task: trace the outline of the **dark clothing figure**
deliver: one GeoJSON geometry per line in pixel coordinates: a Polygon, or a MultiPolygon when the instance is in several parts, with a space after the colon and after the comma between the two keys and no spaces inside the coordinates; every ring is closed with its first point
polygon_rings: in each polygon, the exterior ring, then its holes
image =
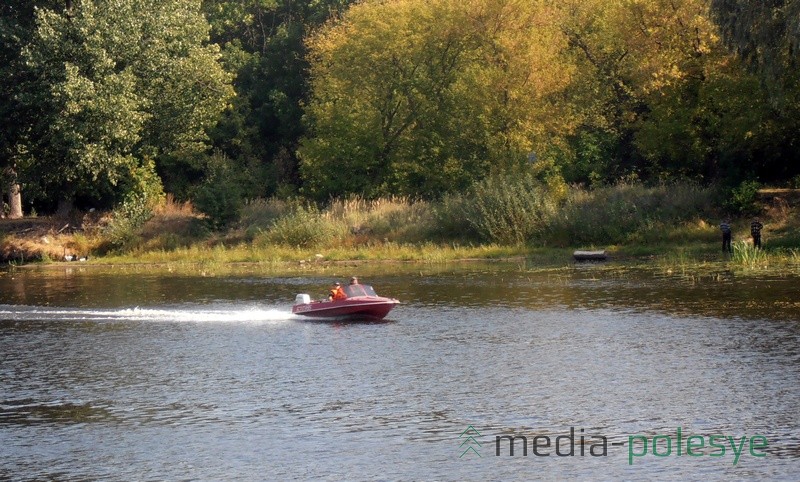
{"type": "Polygon", "coordinates": [[[722,248],[723,252],[731,253],[732,249],[731,244],[732,234],[730,225],[728,221],[724,221],[720,224],[720,228],[722,233],[722,248]]]}
{"type": "Polygon", "coordinates": [[[761,248],[761,231],[763,227],[762,223],[760,223],[758,218],[755,218],[751,224],[751,234],[753,241],[753,245],[757,248],[761,248]]]}

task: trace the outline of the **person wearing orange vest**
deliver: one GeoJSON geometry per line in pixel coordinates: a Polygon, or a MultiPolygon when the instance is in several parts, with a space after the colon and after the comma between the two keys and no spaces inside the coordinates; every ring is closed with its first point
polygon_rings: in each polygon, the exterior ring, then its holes
{"type": "Polygon", "coordinates": [[[346,299],[347,297],[342,288],[340,283],[336,282],[334,286],[330,291],[329,300],[339,300],[346,299]]]}

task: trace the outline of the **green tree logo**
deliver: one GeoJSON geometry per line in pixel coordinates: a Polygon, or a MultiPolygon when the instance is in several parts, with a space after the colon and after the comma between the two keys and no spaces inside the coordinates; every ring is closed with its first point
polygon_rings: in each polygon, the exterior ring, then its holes
{"type": "Polygon", "coordinates": [[[482,445],[475,437],[479,437],[482,435],[471,424],[460,434],[459,439],[462,440],[460,447],[463,450],[459,458],[464,457],[469,452],[480,457],[481,457],[479,450],[482,445]]]}

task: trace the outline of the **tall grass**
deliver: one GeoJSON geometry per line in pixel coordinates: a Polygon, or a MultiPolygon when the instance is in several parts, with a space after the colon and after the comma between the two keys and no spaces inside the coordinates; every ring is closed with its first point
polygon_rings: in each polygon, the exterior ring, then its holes
{"type": "Polygon", "coordinates": [[[298,200],[289,200],[273,198],[267,199],[257,199],[249,201],[242,207],[239,221],[239,225],[250,228],[268,228],[281,218],[303,206],[302,202],[298,200]]]}
{"type": "Polygon", "coordinates": [[[326,217],[316,208],[312,206],[302,206],[292,210],[287,214],[276,219],[271,226],[254,240],[255,244],[276,244],[301,248],[311,248],[340,241],[345,235],[347,231],[346,226],[342,223],[326,217]]]}
{"type": "Polygon", "coordinates": [[[563,207],[552,221],[551,235],[556,239],[566,239],[571,244],[617,244],[641,241],[646,238],[665,236],[670,228],[695,219],[702,214],[710,211],[713,196],[711,191],[688,182],[649,187],[639,184],[620,184],[590,191],[572,188],[563,207]]]}
{"type": "Polygon", "coordinates": [[[420,242],[427,239],[435,223],[431,211],[430,202],[419,200],[415,200],[405,197],[394,197],[371,200],[356,197],[348,199],[332,201],[325,211],[326,218],[344,223],[352,235],[396,242],[420,242]]]}
{"type": "Polygon", "coordinates": [[[552,220],[556,217],[562,202],[559,192],[540,181],[531,174],[492,176],[477,183],[466,193],[445,196],[436,209],[438,232],[443,237],[463,238],[508,245],[522,244],[545,237],[552,220]]]}
{"type": "MultiPolygon", "coordinates": [[[[499,244],[508,246],[531,244],[562,246],[659,241],[659,237],[692,220],[709,209],[712,197],[710,190],[689,183],[648,187],[638,184],[622,184],[589,191],[578,187],[569,188],[565,196],[562,189],[554,189],[529,174],[491,177],[477,183],[467,193],[450,195],[436,202],[397,198],[370,200],[359,198],[333,200],[323,209],[302,202],[272,199],[251,202],[244,207],[240,223],[257,243],[302,247],[328,246],[334,244],[349,246],[380,242],[416,243],[434,240],[499,244]]],[[[701,222],[687,225],[683,230],[685,236],[708,235],[714,228],[701,222]]]]}
{"type": "MultiPolygon", "coordinates": [[[[489,179],[475,185],[469,193],[444,197],[437,212],[441,235],[450,236],[465,236],[479,241],[506,244],[532,243],[558,246],[596,244],[617,244],[629,242],[657,241],[673,228],[696,219],[711,209],[712,191],[690,183],[646,187],[640,184],[620,184],[593,190],[571,187],[565,195],[532,177],[523,175],[516,177],[501,177],[489,179]]],[[[701,222],[689,226],[685,231],[706,235],[714,229],[701,222]]]]}
{"type": "Polygon", "coordinates": [[[254,201],[244,207],[240,225],[249,232],[254,242],[259,245],[272,244],[307,248],[337,245],[354,246],[376,241],[405,243],[426,241],[435,223],[429,203],[425,201],[416,201],[406,198],[387,198],[372,200],[357,198],[332,200],[329,205],[321,209],[315,205],[298,201],[289,201],[274,199],[254,201]]]}
{"type": "Polygon", "coordinates": [[[743,241],[738,241],[732,244],[732,250],[731,261],[748,269],[766,268],[769,263],[769,257],[765,251],[743,241]]]}

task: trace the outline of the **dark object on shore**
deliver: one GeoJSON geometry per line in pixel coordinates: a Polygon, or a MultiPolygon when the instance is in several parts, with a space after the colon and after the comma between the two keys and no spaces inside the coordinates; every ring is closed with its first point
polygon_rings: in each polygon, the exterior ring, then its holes
{"type": "Polygon", "coordinates": [[[573,252],[573,256],[576,261],[603,261],[607,260],[608,256],[606,250],[590,251],[584,251],[578,250],[573,252]]]}

